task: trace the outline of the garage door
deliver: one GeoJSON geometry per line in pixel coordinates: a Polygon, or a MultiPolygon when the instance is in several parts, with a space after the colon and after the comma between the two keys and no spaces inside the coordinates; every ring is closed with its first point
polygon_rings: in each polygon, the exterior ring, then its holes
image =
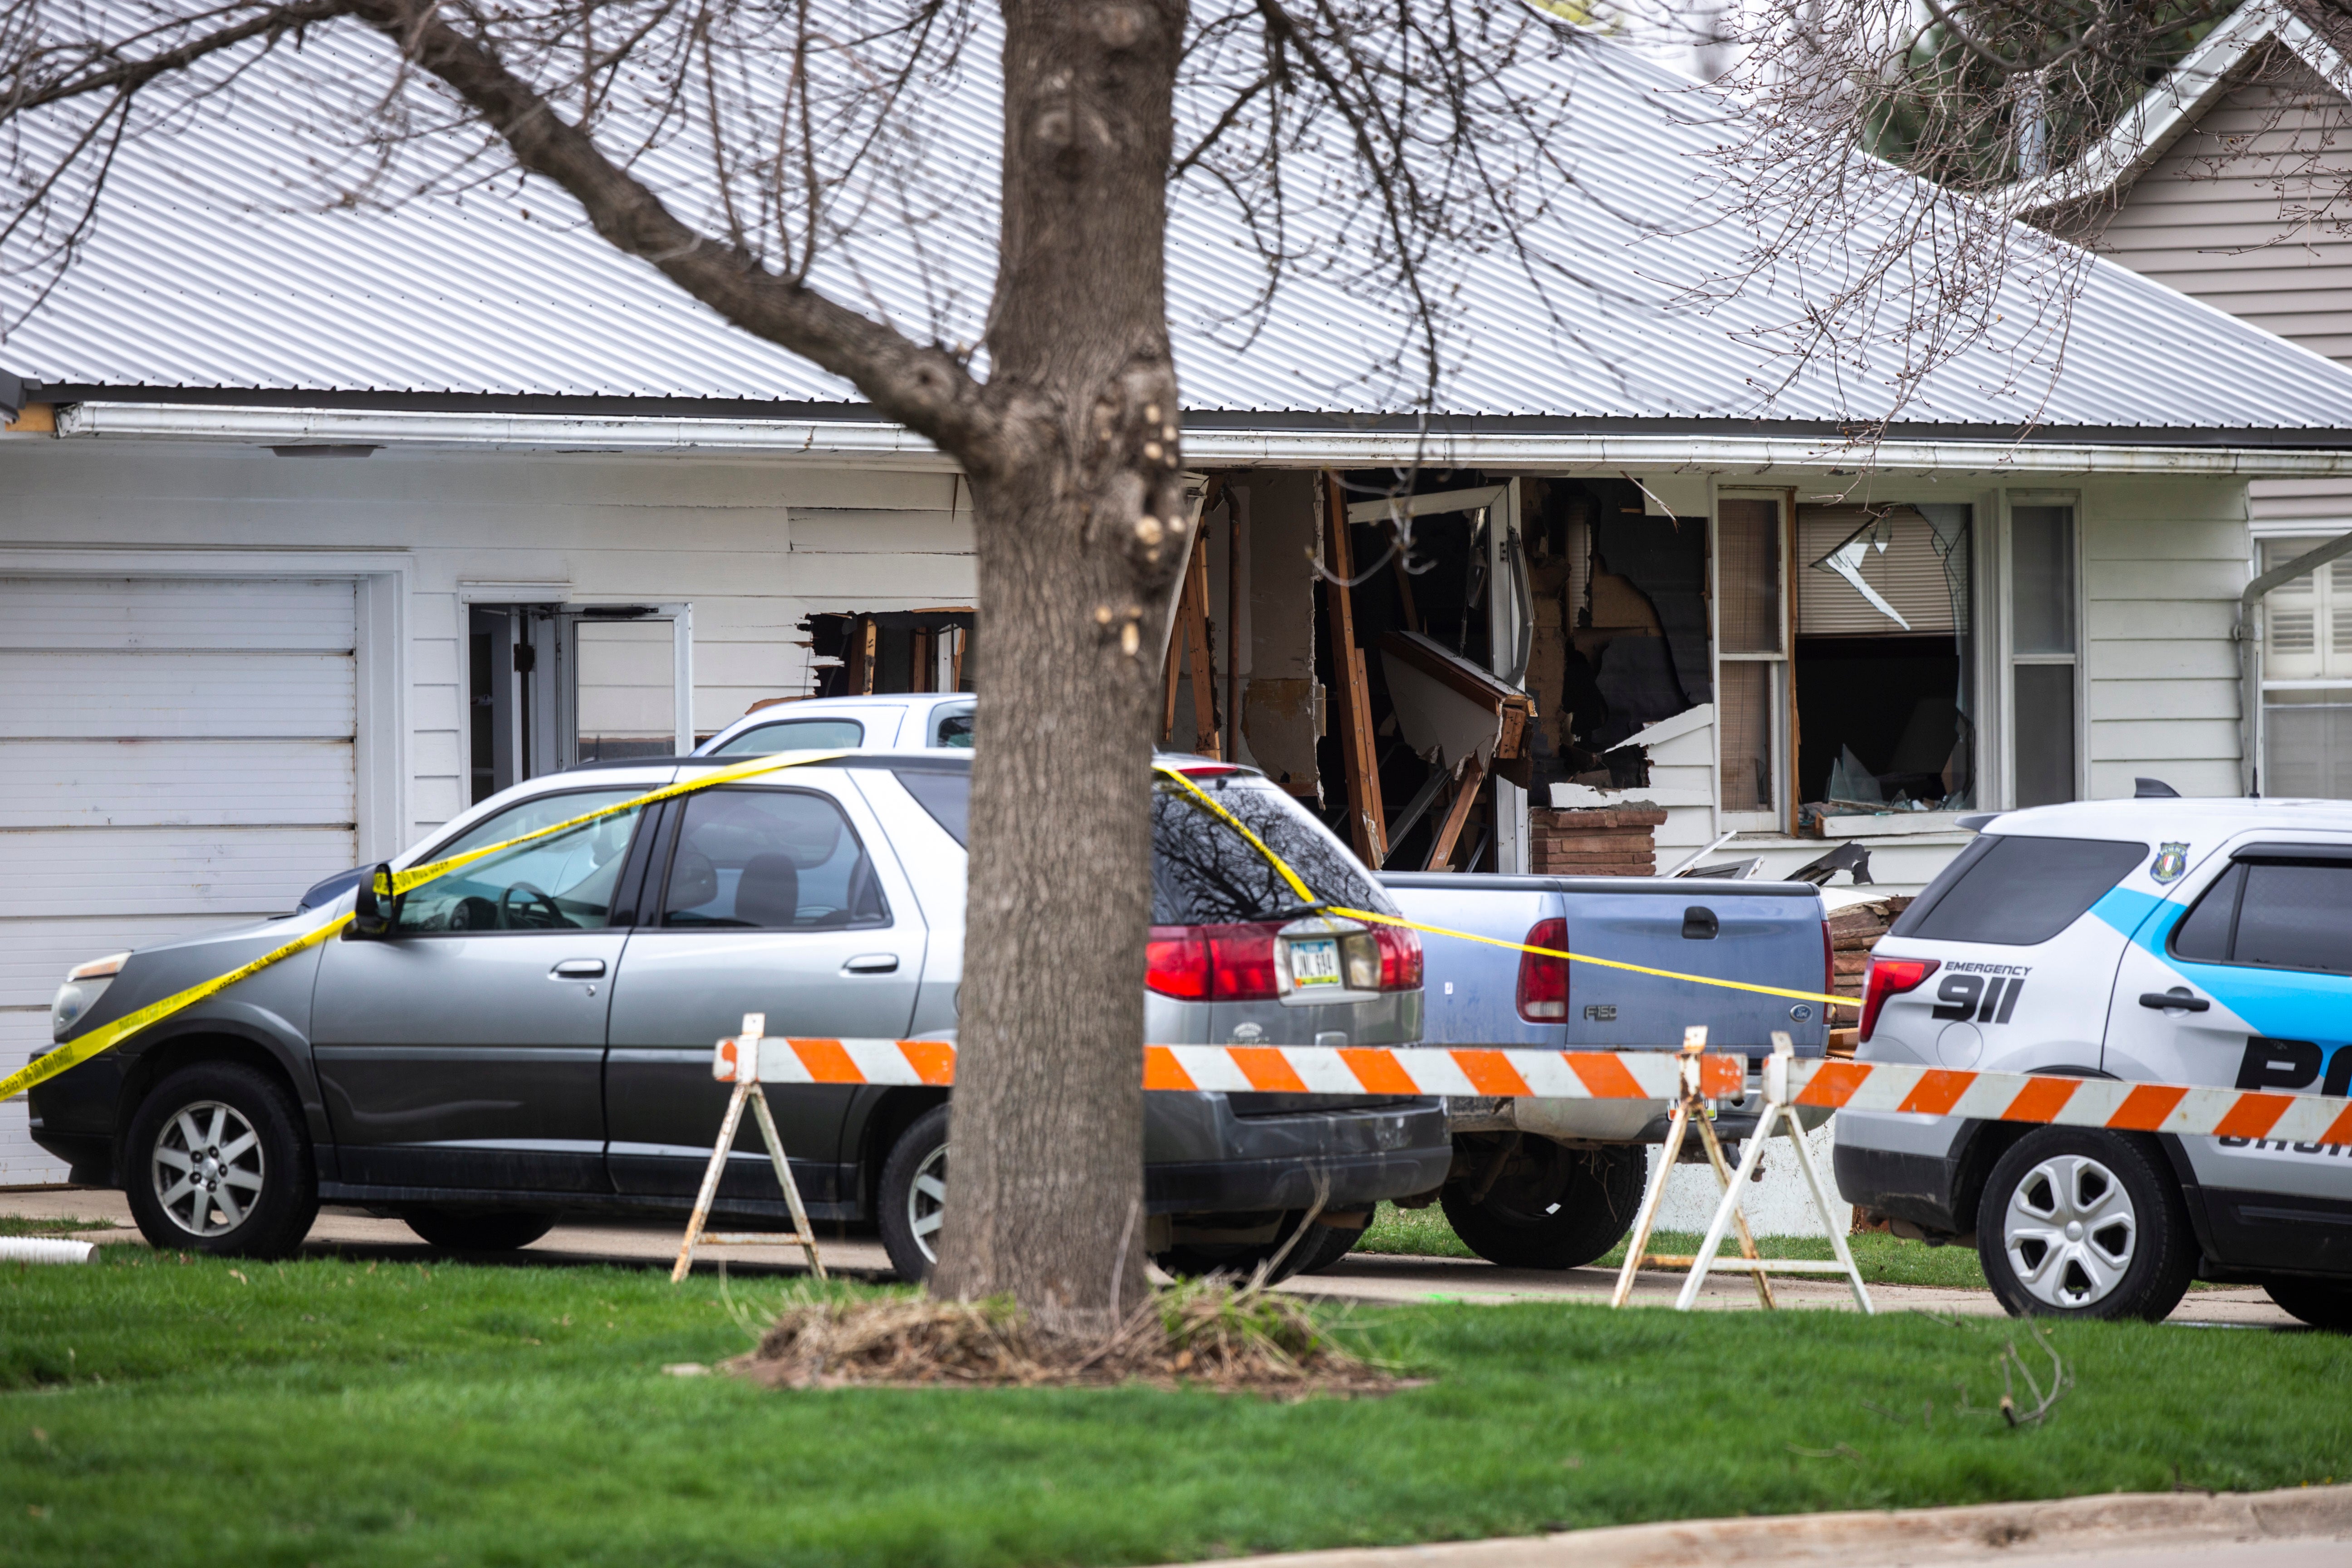
{"type": "MultiPolygon", "coordinates": [[[[351,580],[0,578],[0,1073],[47,1046],[47,1002],[72,963],[177,934],[288,910],[317,878],[354,863],[355,587],[351,580]]],[[[29,1142],[22,1100],[0,1107],[0,1184],[63,1179],[64,1169],[29,1142]]]]}

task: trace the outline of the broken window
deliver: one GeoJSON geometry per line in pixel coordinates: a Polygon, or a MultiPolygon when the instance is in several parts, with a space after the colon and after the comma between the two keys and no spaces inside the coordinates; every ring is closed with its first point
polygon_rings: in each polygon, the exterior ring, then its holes
{"type": "Polygon", "coordinates": [[[1975,801],[1975,736],[1971,691],[1971,508],[1924,502],[1914,505],[1796,507],[1797,603],[1793,663],[1795,781],[1801,825],[1824,817],[1898,811],[1967,810],[1975,801]]]}

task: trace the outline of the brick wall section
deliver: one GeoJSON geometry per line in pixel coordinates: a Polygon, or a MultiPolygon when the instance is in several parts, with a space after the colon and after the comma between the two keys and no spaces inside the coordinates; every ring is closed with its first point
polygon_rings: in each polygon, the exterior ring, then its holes
{"type": "MultiPolygon", "coordinates": [[[[1896,896],[1841,909],[1831,916],[1835,994],[1860,998],[1869,953],[1912,900],[1906,896],[1896,896]]],[[[1851,1015],[1844,1015],[1844,1021],[1851,1022],[1851,1015]]]]}
{"type": "Polygon", "coordinates": [[[1538,808],[1530,812],[1531,842],[1530,867],[1534,874],[1576,876],[1652,876],[1657,873],[1654,831],[1667,821],[1666,811],[1654,807],[1601,807],[1577,809],[1538,808]]]}

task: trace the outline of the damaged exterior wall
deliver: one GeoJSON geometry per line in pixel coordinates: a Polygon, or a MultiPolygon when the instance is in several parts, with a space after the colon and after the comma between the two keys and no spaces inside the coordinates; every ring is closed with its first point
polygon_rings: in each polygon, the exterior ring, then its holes
{"type": "Polygon", "coordinates": [[[1315,676],[1316,626],[1312,563],[1321,561],[1315,474],[1303,471],[1255,470],[1234,479],[1249,488],[1249,554],[1252,597],[1242,729],[1247,755],[1269,778],[1304,786],[1303,798],[1318,802],[1317,742],[1323,731],[1315,676]]]}

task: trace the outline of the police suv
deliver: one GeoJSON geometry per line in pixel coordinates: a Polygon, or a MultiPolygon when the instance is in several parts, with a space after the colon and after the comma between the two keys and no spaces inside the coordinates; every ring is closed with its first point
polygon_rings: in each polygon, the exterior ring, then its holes
{"type": "MultiPolygon", "coordinates": [[[[2344,1096],[2352,1086],[2352,803],[2165,797],[2072,804],[1965,819],[1979,835],[1899,918],[1872,956],[1860,1022],[1858,1059],[1990,1071],[2045,1073],[2344,1096]]],[[[1847,1199],[1887,1215],[1899,1234],[1976,1244],[1993,1290],[2012,1314],[2162,1319],[2195,1279],[2259,1282],[2286,1311],[2314,1325],[2352,1331],[2352,1146],[2225,1137],[2188,1137],[1849,1110],[1837,1116],[1835,1175],[1847,1199]]]]}

